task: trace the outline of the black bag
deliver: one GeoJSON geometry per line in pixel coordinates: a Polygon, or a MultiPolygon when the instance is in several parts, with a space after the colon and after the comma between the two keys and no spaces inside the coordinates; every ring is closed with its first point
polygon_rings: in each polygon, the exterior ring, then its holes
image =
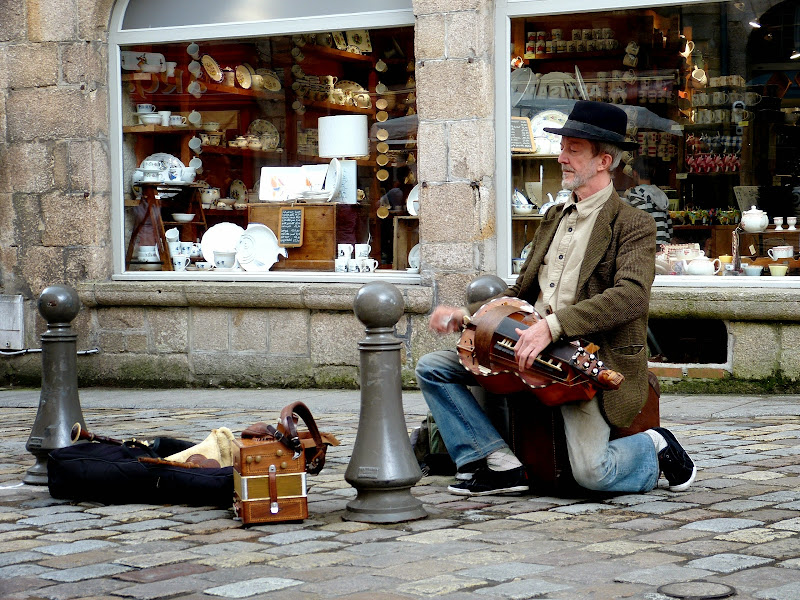
{"type": "Polygon", "coordinates": [[[410,437],[411,444],[423,475],[452,475],[456,473],[456,467],[447,450],[432,415],[428,413],[427,417],[422,421],[421,426],[413,430],[410,437]]]}
{"type": "Polygon", "coordinates": [[[139,458],[160,458],[152,449],[135,446],[90,442],[77,444],[52,451],[48,458],[48,485],[51,496],[55,498],[80,501],[93,501],[108,504],[142,503],[149,504],[186,504],[194,506],[231,507],[233,495],[233,468],[186,468],[178,466],[141,462],[139,458]]]}

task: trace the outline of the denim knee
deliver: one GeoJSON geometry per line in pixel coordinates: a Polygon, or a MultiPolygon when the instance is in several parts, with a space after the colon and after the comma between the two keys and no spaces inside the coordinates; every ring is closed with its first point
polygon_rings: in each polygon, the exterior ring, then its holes
{"type": "Polygon", "coordinates": [[[594,462],[590,464],[571,465],[571,469],[573,477],[580,487],[595,491],[604,491],[607,485],[606,483],[609,473],[602,462],[594,462]]]}

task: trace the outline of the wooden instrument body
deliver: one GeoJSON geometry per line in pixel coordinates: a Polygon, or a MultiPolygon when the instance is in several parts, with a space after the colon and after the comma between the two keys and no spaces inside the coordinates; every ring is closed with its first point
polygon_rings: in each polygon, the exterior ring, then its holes
{"type": "Polygon", "coordinates": [[[570,342],[562,341],[552,344],[536,359],[530,369],[521,372],[513,349],[519,337],[515,329],[525,329],[542,319],[532,306],[520,298],[504,297],[492,300],[479,309],[471,318],[466,319],[457,350],[462,365],[477,376],[478,383],[492,393],[507,394],[527,390],[548,407],[568,402],[591,399],[599,389],[617,389],[623,380],[622,375],[605,368],[596,355],[597,347],[579,340],[570,342]]]}

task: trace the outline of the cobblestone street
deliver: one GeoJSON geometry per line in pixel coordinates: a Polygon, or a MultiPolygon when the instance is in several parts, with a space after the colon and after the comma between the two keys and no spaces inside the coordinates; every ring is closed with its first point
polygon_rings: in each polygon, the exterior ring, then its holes
{"type": "MultiPolygon", "coordinates": [[[[736,599],[796,600],[800,595],[800,397],[663,396],[662,421],[689,450],[700,470],[695,485],[681,494],[658,489],[646,494],[606,498],[500,497],[465,499],[446,492],[451,477],[425,477],[412,490],[431,516],[422,520],[391,525],[374,525],[342,520],[343,509],[356,492],[344,479],[358,424],[359,391],[292,390],[81,390],[82,411],[89,430],[109,437],[149,439],[161,434],[201,441],[213,427],[227,426],[236,434],[255,421],[275,422],[281,406],[302,399],[313,411],[321,430],[336,434],[342,445],[329,448],[327,465],[320,475],[309,477],[309,518],[302,523],[242,527],[231,511],[183,506],[74,504],[50,498],[46,488],[19,483],[35,458],[24,449],[38,406],[39,390],[0,391],[0,407],[5,433],[0,444],[0,596],[4,599],[149,599],[278,598],[285,600],[322,598],[363,599],[437,598],[458,599],[514,598],[593,599],[636,598],[660,600],[677,597],[713,597],[733,588],[736,599]]],[[[416,427],[426,412],[419,392],[403,394],[408,428],[416,427]]]]}

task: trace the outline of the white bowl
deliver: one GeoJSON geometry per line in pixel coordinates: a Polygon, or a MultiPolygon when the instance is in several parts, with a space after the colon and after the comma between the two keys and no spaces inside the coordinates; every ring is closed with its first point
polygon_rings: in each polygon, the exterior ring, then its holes
{"type": "Polygon", "coordinates": [[[202,126],[205,131],[211,132],[215,132],[219,130],[219,123],[217,122],[205,122],[202,126]]]}
{"type": "Polygon", "coordinates": [[[217,203],[219,204],[231,206],[235,204],[236,203],[236,199],[228,197],[221,197],[217,199],[217,203]]]}
{"type": "Polygon", "coordinates": [[[177,222],[186,223],[191,222],[194,218],[196,214],[182,213],[173,213],[172,216],[173,220],[177,222]]]}
{"type": "Polygon", "coordinates": [[[142,124],[161,124],[161,116],[157,113],[146,113],[144,114],[138,114],[139,119],[142,124]]]}
{"type": "Polygon", "coordinates": [[[534,209],[534,205],[530,204],[513,204],[513,210],[514,214],[519,215],[528,215],[533,214],[534,209]]]}

